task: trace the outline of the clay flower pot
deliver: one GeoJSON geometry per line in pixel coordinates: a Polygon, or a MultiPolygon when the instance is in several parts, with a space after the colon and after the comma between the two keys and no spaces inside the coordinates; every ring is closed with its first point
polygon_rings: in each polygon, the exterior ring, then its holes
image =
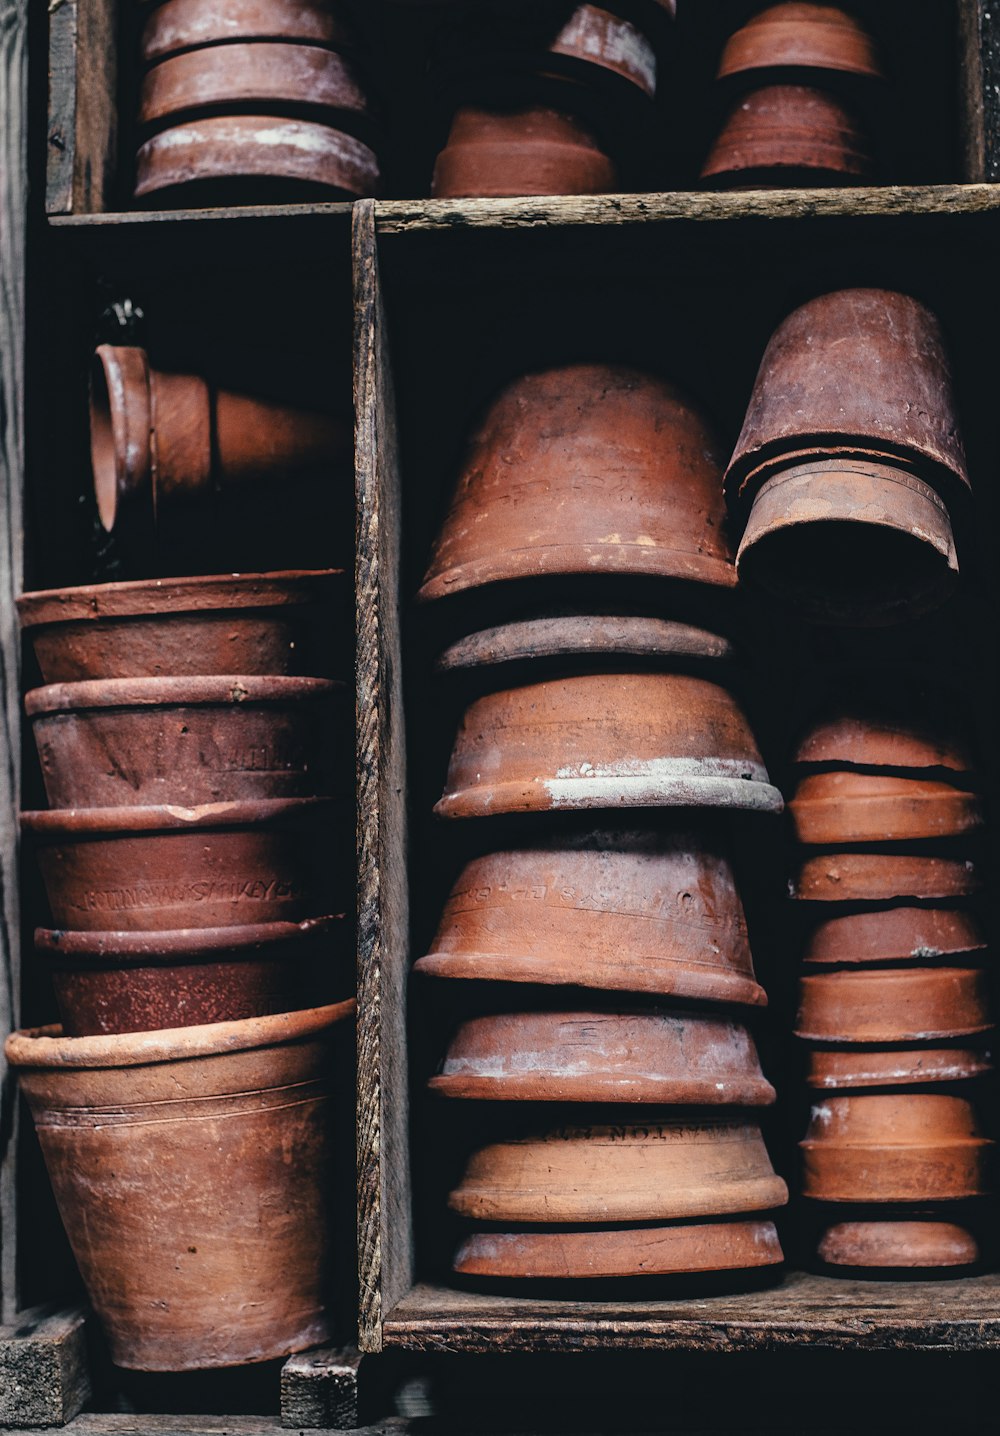
{"type": "Polygon", "coordinates": [[[445,147],[436,158],[430,193],[436,198],[493,197],[557,194],[588,194],[614,192],[619,186],[615,162],[603,152],[592,132],[580,121],[567,114],[537,106],[503,110],[466,106],[456,111],[445,147]]]}
{"type": "Polygon", "coordinates": [[[610,9],[589,4],[579,4],[549,47],[550,55],[568,58],[575,65],[571,73],[583,80],[589,79],[594,69],[626,81],[649,99],[655,98],[657,83],[657,56],[655,48],[643,30],[610,9]]]}
{"type": "Polygon", "coordinates": [[[417,960],[415,971],[438,977],[580,986],[757,1006],[766,1004],[766,994],[755,980],[744,914],[728,857],[716,838],[706,831],[644,831],[637,833],[599,831],[491,853],[468,862],[450,894],[430,953],[417,960]]]}
{"type": "Polygon", "coordinates": [[[29,633],[45,684],[95,679],[228,674],[328,676],[336,651],[331,635],[338,621],[337,605],[346,609],[347,586],[343,572],[325,571],[156,579],[24,593],[17,603],[21,627],[29,633]]]}
{"type": "Polygon", "coordinates": [[[603,659],[609,656],[715,663],[734,659],[734,645],[725,637],[694,626],[666,620],[637,616],[606,616],[572,615],[516,621],[466,635],[445,649],[435,662],[435,672],[446,673],[497,667],[510,663],[521,664],[545,659],[597,657],[603,659]]]}
{"type": "Polygon", "coordinates": [[[824,90],[799,84],[782,83],[764,86],[737,100],[727,115],[702,166],[701,179],[717,189],[839,185],[870,182],[876,172],[870,144],[859,116],[851,105],[824,90]]]}
{"type": "Polygon", "coordinates": [[[553,575],[638,574],[733,587],[735,576],[720,490],[722,462],[719,444],[701,413],[674,387],[654,377],[620,366],[578,364],[527,375],[511,383],[494,401],[472,438],[459,483],[418,597],[425,602],[484,585],[553,575]]]}
{"type": "Polygon", "coordinates": [[[890,672],[882,677],[852,673],[845,679],[850,693],[838,692],[825,697],[823,714],[813,720],[799,739],[792,759],[798,769],[835,768],[899,770],[913,775],[939,773],[943,777],[975,770],[970,738],[954,697],[902,672],[890,672]]]}
{"type": "Polygon", "coordinates": [[[331,6],[327,0],[228,0],[223,8],[211,0],[166,0],[151,10],[143,31],[140,49],[143,62],[149,64],[180,52],[205,46],[251,40],[297,41],[343,49],[351,47],[355,39],[344,7],[331,6]]]}
{"type": "Polygon", "coordinates": [[[985,973],[979,968],[938,967],[902,969],[864,969],[803,976],[800,980],[796,1035],[809,1041],[843,1043],[905,1043],[957,1038],[982,1033],[991,1028],[988,987],[985,973]]]}
{"type": "Polygon", "coordinates": [[[756,1106],[772,1104],[776,1093],[763,1076],[753,1039],[742,1022],[699,1015],[648,1011],[616,1011],[511,1012],[466,1019],[452,1039],[439,1074],[429,1079],[430,1090],[456,1098],[510,1101],[567,1101],[756,1106]]]}
{"type": "Polygon", "coordinates": [[[328,1303],[332,1280],[331,1186],[338,1163],[348,1160],[347,1144],[337,1142],[330,1097],[336,1029],[348,1032],[354,1001],[302,1012],[163,1032],[65,1039],[55,1027],[13,1033],[4,1048],[32,1112],[59,1209],[89,1296],[108,1336],[112,1360],[121,1367],[150,1371],[185,1371],[265,1361],[327,1341],[334,1335],[328,1303]]]}
{"type": "Polygon", "coordinates": [[[160,1029],[242,1019],[319,1006],[353,988],[353,953],[349,952],[343,917],[327,917],[296,923],[275,922],[238,927],[150,932],[74,932],[40,929],[35,932],[35,948],[51,975],[64,1035],[74,1037],[160,1029]]]}
{"type": "Polygon", "coordinates": [[[652,1115],[646,1122],[564,1127],[484,1145],[471,1156],[458,1186],[450,1193],[449,1206],[460,1215],[478,1220],[535,1224],[654,1221],[766,1211],[787,1203],[786,1184],[775,1175],[757,1124],[722,1120],[696,1123],[683,1116],[652,1115]]]}
{"type": "Polygon", "coordinates": [[[535,1232],[474,1232],[465,1238],[456,1252],[452,1269],[458,1274],[499,1279],[582,1279],[677,1275],[755,1269],[779,1264],[785,1259],[772,1221],[755,1219],[722,1223],[702,1223],[617,1229],[588,1228],[535,1232]]]}
{"type": "Polygon", "coordinates": [[[888,1088],[967,1081],[988,1075],[994,1070],[990,1052],[970,1047],[925,1047],[873,1049],[861,1046],[839,1048],[813,1048],[808,1055],[807,1086],[818,1091],[888,1088]]]}
{"type": "Polygon", "coordinates": [[[296,921],[344,908],[353,876],[352,842],[342,807],[326,799],[285,799],[244,803],[220,803],[191,808],[169,806],[77,809],[23,813],[22,826],[34,841],[55,925],[73,931],[148,931],[296,921]]]}
{"type": "Polygon", "coordinates": [[[815,70],[867,80],[881,79],[882,72],[874,41],[868,32],[853,15],[839,7],[814,3],[779,3],[762,9],[730,36],[723,51],[718,73],[720,79],[772,70],[815,70]]]}
{"type": "Polygon", "coordinates": [[[635,672],[579,675],[528,684],[480,697],[467,708],[456,738],[443,796],[434,809],[441,817],[462,818],[500,813],[649,806],[715,807],[773,812],[781,811],[781,795],[771,786],[744,713],[728,690],[704,679],[676,673],[635,672]]]}
{"type": "Polygon", "coordinates": [[[798,842],[805,845],[843,845],[948,838],[975,831],[984,825],[980,796],[947,783],[845,771],[812,774],[802,779],[788,805],[798,842]]]}
{"type": "Polygon", "coordinates": [[[965,910],[954,908],[927,908],[903,904],[891,908],[832,917],[819,922],[809,935],[803,955],[805,963],[824,964],[857,964],[972,956],[987,949],[985,937],[976,919],[965,910]]]}
{"type": "Polygon", "coordinates": [[[352,748],[346,687],[323,679],[287,677],[204,677],[121,679],[52,685],[27,693],[25,705],[37,746],[49,804],[56,808],[200,804],[316,796],[329,792],[332,780],[342,793],[348,788],[352,748]]]}
{"type": "Polygon", "coordinates": [[[903,1202],[951,1200],[986,1195],[991,1189],[989,1170],[993,1142],[983,1135],[974,1107],[966,1098],[936,1093],[910,1092],[826,1097],[813,1107],[807,1137],[799,1144],[804,1154],[803,1195],[829,1202],[903,1202]]]}
{"type": "Polygon", "coordinates": [[[802,863],[789,888],[790,896],[800,901],[831,903],[858,902],[893,902],[902,899],[950,899],[971,896],[981,885],[976,865],[969,859],[902,854],[866,853],[834,853],[811,858],[802,863]]]}
{"type": "Polygon", "coordinates": [[[870,1219],[834,1223],[825,1230],[818,1246],[818,1256],[828,1265],[854,1268],[913,1269],[932,1269],[970,1266],[982,1258],[979,1243],[972,1231],[957,1222],[921,1218],[916,1220],[870,1219]]]}

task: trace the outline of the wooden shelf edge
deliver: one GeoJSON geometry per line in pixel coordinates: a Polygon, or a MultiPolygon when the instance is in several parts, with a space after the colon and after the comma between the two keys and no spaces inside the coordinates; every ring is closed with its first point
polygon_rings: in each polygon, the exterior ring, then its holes
{"type": "Polygon", "coordinates": [[[96,229],[120,229],[165,226],[180,223],[229,223],[241,221],[276,220],[328,217],[350,218],[354,207],[351,202],[322,202],[308,204],[284,205],[240,206],[192,209],[116,211],[101,213],[46,215],[49,228],[58,231],[88,231],[96,229]]]}

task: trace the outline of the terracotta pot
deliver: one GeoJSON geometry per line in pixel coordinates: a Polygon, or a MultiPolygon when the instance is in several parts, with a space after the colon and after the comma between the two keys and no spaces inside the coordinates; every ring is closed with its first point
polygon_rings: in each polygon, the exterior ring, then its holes
{"type": "Polygon", "coordinates": [[[936,900],[966,897],[977,891],[981,885],[976,865],[969,859],[874,853],[837,853],[817,856],[804,861],[790,885],[790,897],[801,901],[824,902],[890,902],[906,898],[936,900]]]}
{"type": "Polygon", "coordinates": [[[579,364],[530,374],[514,381],[496,398],[473,436],[456,492],[418,597],[426,601],[490,583],[556,575],[635,573],[731,587],[736,581],[720,492],[721,451],[703,416],[678,390],[657,378],[620,366],[579,364]]]}
{"type": "Polygon", "coordinates": [[[454,1258],[453,1268],[458,1274],[501,1279],[577,1279],[690,1274],[753,1269],[780,1264],[784,1259],[774,1222],[757,1220],[614,1229],[597,1228],[543,1232],[474,1232],[463,1240],[454,1258]]]}
{"type": "Polygon", "coordinates": [[[962,909],[921,907],[903,905],[887,909],[836,916],[818,923],[809,936],[803,955],[805,963],[831,964],[881,963],[890,961],[952,958],[984,952],[987,946],[982,930],[974,917],[962,909]]]}
{"type": "Polygon", "coordinates": [[[350,783],[352,718],[345,686],[324,679],[256,676],[123,679],[52,685],[29,692],[24,701],[37,746],[49,804],[56,808],[176,804],[191,807],[199,804],[313,796],[333,791],[346,792],[350,783]]]}
{"type": "Polygon", "coordinates": [[[330,192],[325,198],[361,198],[377,195],[382,183],[376,152],[359,140],[326,124],[274,116],[242,114],[204,117],[167,128],[146,140],[137,150],[134,195],[140,199],[183,188],[188,203],[194,187],[208,190],[213,198],[217,186],[233,181],[276,182],[290,187],[291,196],[317,189],[330,192]]]}
{"type": "Polygon", "coordinates": [[[139,347],[102,345],[97,348],[91,372],[90,395],[91,458],[98,509],[103,527],[111,533],[122,513],[144,504],[157,514],[168,506],[194,497],[211,501],[218,489],[268,479],[281,486],[308,471],[344,470],[351,465],[353,442],[349,427],[325,415],[297,410],[268,401],[215,388],[200,376],[152,369],[145,351],[139,347]]]}
{"type": "Polygon", "coordinates": [[[64,1034],[73,1037],[150,1030],[235,1020],[318,1006],[353,988],[353,954],[348,952],[343,917],[327,917],[296,923],[277,922],[238,927],[160,932],[70,932],[40,929],[35,932],[35,948],[50,972],[64,1034]]]}
{"type": "Polygon", "coordinates": [[[702,167],[701,179],[717,188],[741,188],[836,185],[871,182],[876,170],[869,140],[859,115],[849,103],[821,89],[799,84],[784,83],[764,86],[737,100],[722,124],[702,167]]]}
{"type": "Polygon", "coordinates": [[[570,58],[579,68],[580,78],[584,78],[595,68],[627,81],[650,99],[655,97],[657,85],[657,56],[655,48],[643,30],[611,10],[591,4],[579,4],[549,47],[550,54],[570,58]]]}
{"type": "Polygon", "coordinates": [[[800,979],[796,1035],[811,1041],[845,1043],[903,1043],[958,1038],[990,1030],[989,994],[985,972],[978,968],[937,967],[933,968],[867,969],[808,975],[800,979]]]}
{"type": "Polygon", "coordinates": [[[331,1123],[332,1037],[355,1009],[353,1000],[332,1007],[175,1031],[65,1039],[56,1027],[13,1033],[4,1049],[29,1103],[57,1202],[88,1294],[109,1338],[112,1361],[126,1369],[184,1371],[269,1360],[330,1340],[333,1330],[328,1302],[332,1280],[331,1187],[338,1163],[349,1160],[331,1123]]]}
{"type": "Polygon", "coordinates": [[[901,1202],[950,1200],[985,1195],[990,1191],[989,1167],[993,1142],[983,1136],[973,1105],[964,1098],[936,1093],[907,1093],[826,1097],[813,1107],[807,1137],[800,1143],[804,1156],[803,1195],[829,1202],[901,1202]]]}
{"type": "Polygon", "coordinates": [[[456,737],[444,794],[434,809],[442,817],[461,818],[499,813],[648,806],[716,807],[773,812],[781,810],[781,796],[770,784],[746,718],[731,694],[713,682],[681,674],[639,672],[579,675],[524,685],[478,698],[467,709],[456,737]]]}
{"type": "Polygon", "coordinates": [[[980,829],[984,823],[980,796],[947,783],[846,771],[815,773],[802,779],[788,805],[798,842],[807,845],[878,843],[954,837],[980,829]]]}
{"type": "Polygon", "coordinates": [[[865,79],[881,79],[882,73],[876,47],[870,34],[852,14],[838,7],[813,3],[779,3],[761,10],[730,36],[723,51],[718,73],[720,79],[762,70],[816,70],[865,79]]]}
{"type": "Polygon", "coordinates": [[[975,1234],[965,1226],[954,1222],[929,1220],[869,1220],[834,1223],[826,1229],[819,1243],[818,1254],[821,1260],[829,1265],[859,1268],[922,1268],[931,1269],[967,1266],[977,1263],[982,1255],[975,1234]]]}
{"type": "Polygon", "coordinates": [[[714,663],[733,659],[736,651],[728,638],[691,625],[649,617],[573,615],[525,620],[506,624],[467,635],[447,648],[435,662],[435,671],[444,673],[567,657],[583,657],[592,654],[602,659],[610,655],[648,659],[669,658],[714,663]]]}
{"type": "Polygon", "coordinates": [[[24,594],[17,603],[21,625],[29,634],[45,684],[95,679],[228,674],[329,676],[337,648],[333,637],[341,607],[346,628],[347,583],[342,571],[320,571],[157,579],[50,590],[24,594]]]}
{"type": "Polygon", "coordinates": [[[975,765],[971,742],[955,698],[921,680],[914,681],[903,672],[890,671],[880,676],[851,672],[838,682],[838,690],[825,697],[822,714],[813,720],[798,741],[793,760],[798,768],[830,767],[867,769],[893,769],[917,772],[973,772],[975,765]]]}
{"type": "Polygon", "coordinates": [[[468,862],[450,894],[430,953],[417,961],[416,971],[438,977],[579,986],[759,1006],[768,1000],[754,976],[745,918],[729,861],[715,834],[700,831],[655,829],[634,833],[600,831],[548,840],[535,839],[531,847],[490,853],[468,862]]]}
{"type": "Polygon", "coordinates": [[[856,1046],[842,1049],[825,1047],[811,1049],[808,1060],[807,1086],[820,1091],[909,1086],[967,1081],[988,1075],[994,1070],[990,1052],[969,1047],[931,1047],[872,1049],[856,1046]]]}
{"type": "Polygon", "coordinates": [[[765,1211],[787,1203],[786,1184],[775,1175],[757,1124],[722,1120],[699,1123],[675,1115],[659,1118],[653,1113],[647,1121],[558,1128],[483,1146],[471,1156],[459,1185],[449,1196],[449,1206],[463,1216],[480,1220],[534,1224],[653,1221],[765,1211]]]}
{"type": "Polygon", "coordinates": [[[210,0],[166,0],[152,8],[143,30],[140,56],[147,65],[179,52],[204,46],[250,40],[301,41],[343,49],[352,47],[355,38],[344,8],[331,5],[328,0],[228,0],[224,8],[210,0]]]}
{"type": "Polygon", "coordinates": [[[592,132],[572,116],[541,107],[497,110],[466,106],[456,112],[446,146],[436,158],[430,193],[436,198],[487,197],[557,194],[585,194],[613,192],[620,188],[615,162],[603,152],[592,132]]]}
{"type": "Polygon", "coordinates": [[[509,1012],[467,1019],[450,1042],[440,1073],[428,1082],[432,1091],[456,1098],[510,1101],[565,1101],[757,1106],[773,1104],[776,1092],[763,1076],[753,1039],[744,1024],[726,1018],[648,1011],[509,1012]]]}
{"type": "Polygon", "coordinates": [[[258,802],[213,804],[190,808],[172,806],[99,808],[23,813],[22,826],[34,841],[56,927],[79,931],[148,931],[296,921],[344,908],[353,879],[353,847],[342,807],[326,799],[283,799],[258,802]]]}

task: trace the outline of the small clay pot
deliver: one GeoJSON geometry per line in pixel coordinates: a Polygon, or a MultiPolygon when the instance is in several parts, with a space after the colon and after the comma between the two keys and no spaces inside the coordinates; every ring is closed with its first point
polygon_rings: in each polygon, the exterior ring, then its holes
{"type": "Polygon", "coordinates": [[[903,899],[939,900],[966,897],[978,891],[981,884],[977,866],[969,859],[904,854],[864,853],[835,853],[816,856],[802,863],[789,888],[790,896],[800,901],[831,903],[862,902],[893,902],[903,899]]]}
{"type": "Polygon", "coordinates": [[[531,846],[489,853],[468,863],[452,888],[430,952],[415,963],[415,971],[437,977],[564,985],[663,995],[760,1007],[768,999],[754,976],[746,923],[730,862],[717,837],[703,830],[646,830],[636,833],[600,831],[533,842],[531,846]]]}
{"type": "Polygon", "coordinates": [[[941,777],[975,770],[971,741],[955,698],[921,680],[914,681],[903,672],[891,671],[883,676],[849,673],[823,701],[823,712],[809,723],[795,748],[793,760],[798,769],[837,768],[896,770],[914,775],[941,772],[941,777]]]}
{"type": "Polygon", "coordinates": [[[848,771],[815,773],[802,779],[788,805],[798,843],[806,845],[843,845],[948,838],[975,831],[983,826],[983,809],[979,796],[948,783],[848,771]]]}
{"type": "Polygon", "coordinates": [[[627,81],[649,99],[655,98],[657,83],[657,52],[644,30],[609,9],[589,4],[579,4],[549,47],[549,54],[569,58],[579,68],[573,72],[582,80],[588,79],[595,68],[627,81]]]}
{"type": "Polygon", "coordinates": [[[446,145],[436,159],[430,193],[437,198],[484,197],[559,194],[589,194],[615,192],[620,188],[615,163],[600,147],[592,132],[572,116],[541,107],[497,110],[466,106],[456,112],[446,145]]]}
{"type": "Polygon", "coordinates": [[[779,3],[762,9],[730,36],[723,51],[718,72],[720,80],[761,71],[786,70],[830,72],[835,76],[850,76],[867,80],[883,78],[876,47],[870,34],[852,14],[836,6],[813,3],[779,3]]]}
{"type": "Polygon", "coordinates": [[[991,1028],[988,987],[985,973],[979,968],[937,967],[932,968],[864,969],[803,976],[800,980],[796,1035],[809,1041],[843,1043],[907,1043],[956,1038],[982,1033],[991,1028]]]}
{"type": "Polygon", "coordinates": [[[896,907],[827,918],[812,928],[802,958],[808,964],[857,964],[946,958],[953,959],[985,952],[987,944],[979,923],[969,912],[957,908],[927,908],[903,904],[896,907]]]}
{"type": "Polygon", "coordinates": [[[584,658],[591,654],[601,660],[611,656],[656,660],[665,658],[711,663],[733,660],[735,648],[726,637],[688,624],[633,615],[619,616],[571,615],[518,621],[471,633],[448,647],[435,662],[435,672],[448,673],[569,657],[584,658]]]}
{"type": "Polygon", "coordinates": [[[647,1010],[627,1012],[573,1011],[500,1013],[465,1020],[451,1041],[439,1074],[429,1079],[430,1090],[455,1098],[509,1101],[567,1101],[756,1106],[773,1104],[776,1092],[763,1076],[753,1038],[742,1022],[696,1014],[672,1014],[647,1010]]]}
{"type": "Polygon", "coordinates": [[[786,1184],[775,1175],[757,1123],[718,1120],[698,1123],[687,1117],[654,1113],[645,1121],[557,1128],[483,1146],[471,1156],[459,1184],[448,1197],[451,1209],[475,1220],[537,1224],[656,1221],[771,1210],[788,1202],[786,1184]]]}
{"type": "Polygon", "coordinates": [[[329,0],[228,0],[224,8],[210,0],[166,0],[151,9],[143,30],[140,51],[143,64],[150,64],[186,50],[238,41],[296,41],[344,49],[353,46],[355,38],[343,6],[330,5],[329,0]]]}
{"type": "Polygon", "coordinates": [[[35,934],[35,949],[50,971],[64,1035],[74,1037],[151,1030],[236,1020],[313,1007],[333,1000],[353,988],[353,956],[347,949],[343,917],[327,917],[296,923],[275,922],[243,927],[159,932],[69,932],[39,928],[35,934]]]}
{"type": "Polygon", "coordinates": [[[842,1048],[813,1048],[808,1055],[807,1086],[818,1091],[827,1091],[900,1087],[966,1081],[985,1076],[994,1071],[990,1052],[970,1047],[930,1047],[872,1049],[861,1046],[846,1046],[842,1048]]]}
{"type": "Polygon", "coordinates": [[[736,582],[720,492],[721,450],[703,415],[683,394],[662,380],[622,366],[578,364],[527,375],[511,383],[493,402],[472,438],[459,483],[418,597],[425,602],[494,582],[509,582],[549,575],[633,574],[680,579],[729,588],[736,582]]]}
{"type": "Polygon", "coordinates": [[[347,585],[343,572],[327,571],[155,579],[24,593],[17,602],[21,626],[30,635],[45,684],[97,679],[227,674],[330,676],[337,649],[330,632],[337,627],[337,604],[346,612],[347,585]]]}
{"type": "Polygon", "coordinates": [[[180,1372],[271,1360],[330,1340],[334,1333],[329,1301],[333,1280],[348,1278],[334,1271],[331,1192],[338,1167],[350,1157],[333,1121],[334,1036],[349,1034],[354,1000],[333,1007],[164,1032],[81,1038],[64,1038],[56,1027],[11,1034],[4,1049],[30,1107],[62,1219],[92,1304],[106,1331],[114,1364],[128,1369],[180,1372]]]}
{"type": "Polygon", "coordinates": [[[738,99],[727,115],[702,166],[701,179],[716,189],[840,185],[870,182],[876,173],[868,137],[858,114],[850,104],[824,90],[800,84],[781,83],[762,87],[738,99]]]}
{"type": "Polygon", "coordinates": [[[316,798],[213,804],[190,808],[172,806],[99,808],[22,813],[22,827],[35,843],[55,925],[73,931],[149,931],[297,921],[345,908],[353,878],[353,849],[343,807],[330,800],[316,798]]]}
{"type": "Polygon", "coordinates": [[[869,1219],[834,1223],[826,1228],[819,1243],[818,1255],[825,1264],[842,1267],[884,1269],[934,1269],[969,1266],[979,1262],[982,1254],[978,1240],[969,1228],[956,1222],[922,1218],[917,1220],[869,1219]]]}
{"type": "Polygon", "coordinates": [[[453,1270],[461,1275],[503,1279],[584,1279],[689,1274],[756,1269],[780,1264],[784,1258],[775,1226],[770,1220],[755,1220],[612,1229],[598,1227],[537,1232],[474,1232],[463,1239],[453,1261],[453,1270]]]}
{"type": "Polygon", "coordinates": [[[807,1136],[800,1144],[804,1157],[802,1194],[828,1202],[902,1202],[955,1200],[988,1194],[991,1189],[989,1170],[993,1142],[984,1136],[973,1105],[965,1098],[937,1093],[911,1092],[825,1097],[813,1107],[807,1136]]]}
{"type": "Polygon", "coordinates": [[[325,679],[285,677],[204,677],[123,679],[52,685],[29,692],[24,700],[38,750],[48,801],[55,808],[200,804],[317,796],[349,788],[352,715],[345,686],[325,679]]]}

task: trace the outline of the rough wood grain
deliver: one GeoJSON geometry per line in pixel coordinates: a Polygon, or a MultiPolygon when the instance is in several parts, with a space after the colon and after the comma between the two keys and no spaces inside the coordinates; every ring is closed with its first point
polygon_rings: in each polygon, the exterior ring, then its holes
{"type": "Polygon", "coordinates": [[[48,221],[54,229],[65,231],[101,230],[155,226],[231,223],[264,219],[276,224],[306,217],[328,218],[339,216],[348,219],[354,206],[346,202],[323,202],[317,203],[232,206],[196,209],[117,211],[79,214],[51,213],[48,221]]]}
{"type": "Polygon", "coordinates": [[[51,214],[105,210],[110,204],[117,163],[117,0],[56,0],[50,4],[49,105],[46,209],[51,214]]]}
{"type": "Polygon", "coordinates": [[[84,1313],[80,1311],[58,1312],[44,1307],[22,1312],[14,1323],[0,1328],[0,1429],[61,1426],[77,1415],[90,1395],[90,1380],[87,1356],[84,1313]]]}
{"type": "Polygon", "coordinates": [[[996,182],[1000,177],[1000,18],[991,0],[958,0],[960,82],[958,87],[963,151],[963,173],[969,181],[996,182]]]}
{"type": "MultiPolygon", "coordinates": [[[[287,1429],[276,1424],[274,1418],[249,1416],[235,1417],[220,1416],[96,1413],[84,1413],[63,1428],[64,1436],[287,1436],[287,1429]]],[[[418,1428],[403,1420],[396,1418],[357,1430],[353,1436],[407,1436],[418,1428]]],[[[25,1428],[19,1436],[40,1436],[46,1428],[25,1428]]]]}
{"type": "Polygon", "coordinates": [[[325,1348],[292,1356],[283,1366],[281,1376],[281,1415],[283,1427],[302,1429],[354,1430],[359,1424],[359,1374],[362,1357],[354,1348],[325,1348]]]}

